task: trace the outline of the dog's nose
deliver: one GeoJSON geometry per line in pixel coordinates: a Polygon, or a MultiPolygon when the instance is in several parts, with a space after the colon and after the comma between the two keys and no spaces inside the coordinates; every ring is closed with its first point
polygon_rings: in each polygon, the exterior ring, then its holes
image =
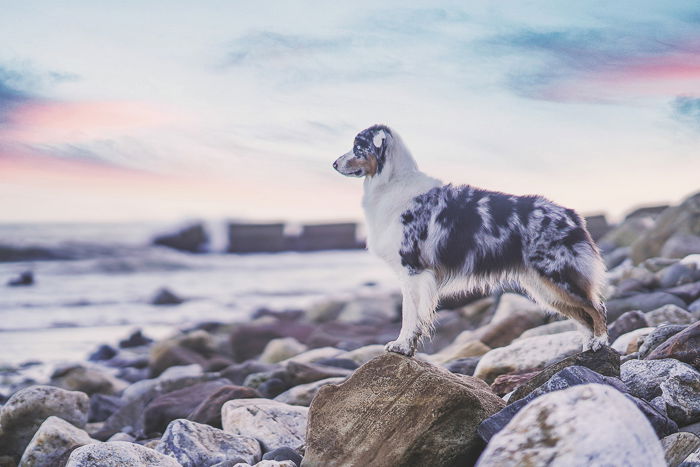
{"type": "Polygon", "coordinates": [[[338,166],[337,161],[334,161],[333,164],[333,168],[337,170],[338,166]]]}

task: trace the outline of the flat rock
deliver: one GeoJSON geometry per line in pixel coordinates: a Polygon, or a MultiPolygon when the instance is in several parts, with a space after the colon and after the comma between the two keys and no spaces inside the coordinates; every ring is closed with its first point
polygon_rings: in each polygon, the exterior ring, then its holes
{"type": "Polygon", "coordinates": [[[666,305],[657,309],[646,313],[646,318],[649,326],[654,327],[664,324],[692,324],[695,320],[691,314],[691,313],[676,305],[666,305]]]}
{"type": "Polygon", "coordinates": [[[301,466],[321,466],[332,465],[342,458],[345,465],[400,466],[428,465],[432,466],[465,465],[475,460],[483,446],[475,431],[479,422],[501,408],[504,403],[481,380],[471,377],[454,375],[439,367],[394,353],[385,353],[362,366],[345,382],[339,385],[329,385],[322,387],[310,407],[305,456],[301,466]]]}
{"type": "Polygon", "coordinates": [[[700,421],[700,393],[697,389],[700,385],[700,373],[691,366],[673,359],[665,359],[661,360],[631,360],[621,365],[621,379],[635,396],[651,401],[658,397],[665,405],[668,415],[680,425],[685,425],[700,421]]]}
{"type": "Polygon", "coordinates": [[[64,454],[73,448],[96,442],[95,440],[91,439],[88,433],[57,417],[51,416],[45,420],[36,432],[30,442],[27,446],[17,467],[37,467],[48,466],[60,459],[64,454]]]}
{"type": "Polygon", "coordinates": [[[620,373],[620,358],[618,354],[609,347],[606,346],[595,352],[590,350],[573,355],[548,366],[525,383],[516,388],[508,400],[509,404],[521,399],[526,396],[546,382],[555,374],[567,367],[574,366],[580,366],[588,368],[603,376],[619,377],[620,373]]]}
{"type": "Polygon", "coordinates": [[[655,348],[645,359],[649,360],[672,358],[687,363],[696,369],[700,369],[700,321],[689,326],[682,331],[672,336],[655,348]]]}
{"type": "Polygon", "coordinates": [[[235,435],[255,438],[260,442],[265,452],[284,446],[294,448],[304,443],[308,411],[308,407],[294,406],[267,399],[239,399],[226,402],[222,409],[222,424],[224,431],[235,435]]]}
{"type": "Polygon", "coordinates": [[[613,321],[619,317],[625,312],[635,310],[646,312],[657,309],[665,305],[672,304],[682,307],[686,306],[685,302],[675,295],[665,292],[651,292],[649,293],[640,293],[620,298],[611,299],[606,302],[608,320],[613,321]]]}
{"type": "Polygon", "coordinates": [[[87,421],[89,402],[88,396],[84,393],[75,391],[69,391],[55,387],[38,385],[28,387],[13,394],[0,410],[0,455],[8,455],[14,457],[18,461],[35,433],[48,417],[56,416],[79,428],[84,427],[87,421]]]}
{"type": "Polygon", "coordinates": [[[114,441],[105,443],[89,444],[76,449],[70,455],[65,467],[93,467],[97,466],[104,467],[181,467],[175,459],[138,444],[120,441],[114,441]]]}
{"type": "Polygon", "coordinates": [[[320,388],[328,384],[341,384],[346,379],[343,377],[333,377],[293,387],[275,397],[274,400],[291,405],[296,405],[308,407],[320,388]]]}
{"type": "Polygon", "coordinates": [[[173,421],[169,424],[155,450],[161,453],[173,458],[184,467],[191,467],[210,466],[220,462],[243,462],[254,464],[260,460],[262,454],[259,442],[253,438],[233,435],[213,427],[183,419],[173,421]]]}
{"type": "Polygon", "coordinates": [[[676,467],[684,461],[686,457],[700,447],[700,438],[692,433],[682,432],[672,434],[661,439],[661,443],[664,450],[664,454],[668,467],[676,467]]]}
{"type": "Polygon", "coordinates": [[[493,349],[481,357],[475,371],[474,376],[478,377],[490,384],[498,375],[521,370],[544,367],[547,362],[555,358],[581,352],[582,337],[578,330],[550,335],[537,336],[517,341],[505,347],[493,349]]]}
{"type": "Polygon", "coordinates": [[[530,465],[567,466],[602,465],[619,465],[622,458],[627,466],[656,467],[665,465],[663,449],[652,428],[636,406],[616,389],[605,385],[585,384],[546,394],[533,401],[517,414],[504,429],[492,438],[478,462],[479,467],[500,467],[530,465]]]}

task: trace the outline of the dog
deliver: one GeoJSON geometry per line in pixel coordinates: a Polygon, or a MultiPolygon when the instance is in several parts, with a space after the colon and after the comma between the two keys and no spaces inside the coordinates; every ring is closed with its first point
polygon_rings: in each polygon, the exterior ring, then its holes
{"type": "Polygon", "coordinates": [[[537,195],[517,196],[470,186],[446,184],[421,172],[411,154],[397,133],[385,125],[375,125],[358,133],[352,149],[332,163],[335,170],[348,177],[364,177],[363,207],[366,219],[368,249],[388,263],[398,276],[403,297],[401,330],[397,339],[385,345],[387,351],[413,356],[420,341],[432,332],[439,298],[477,291],[486,292],[505,285],[518,285],[535,301],[544,307],[574,319],[585,334],[583,349],[597,350],[608,343],[606,312],[602,291],[605,284],[605,267],[599,252],[586,228],[584,220],[573,210],[565,208],[537,195]]]}

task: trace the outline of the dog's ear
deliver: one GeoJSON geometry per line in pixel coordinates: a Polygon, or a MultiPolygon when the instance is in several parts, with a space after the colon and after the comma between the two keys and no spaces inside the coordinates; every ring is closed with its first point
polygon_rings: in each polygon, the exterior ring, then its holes
{"type": "Polygon", "coordinates": [[[375,131],[372,140],[373,144],[377,149],[381,148],[384,144],[387,138],[387,136],[386,132],[382,129],[377,129],[379,130],[375,131]]]}

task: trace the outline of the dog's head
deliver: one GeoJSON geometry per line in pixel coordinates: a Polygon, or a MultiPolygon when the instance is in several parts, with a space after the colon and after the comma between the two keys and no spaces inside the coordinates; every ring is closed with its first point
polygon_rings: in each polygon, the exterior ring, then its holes
{"type": "Polygon", "coordinates": [[[371,177],[381,173],[386,161],[387,150],[392,138],[392,134],[390,129],[383,125],[375,125],[360,132],[355,138],[352,150],[341,156],[333,163],[333,167],[340,173],[346,176],[359,177],[363,177],[367,176],[371,177]]]}

